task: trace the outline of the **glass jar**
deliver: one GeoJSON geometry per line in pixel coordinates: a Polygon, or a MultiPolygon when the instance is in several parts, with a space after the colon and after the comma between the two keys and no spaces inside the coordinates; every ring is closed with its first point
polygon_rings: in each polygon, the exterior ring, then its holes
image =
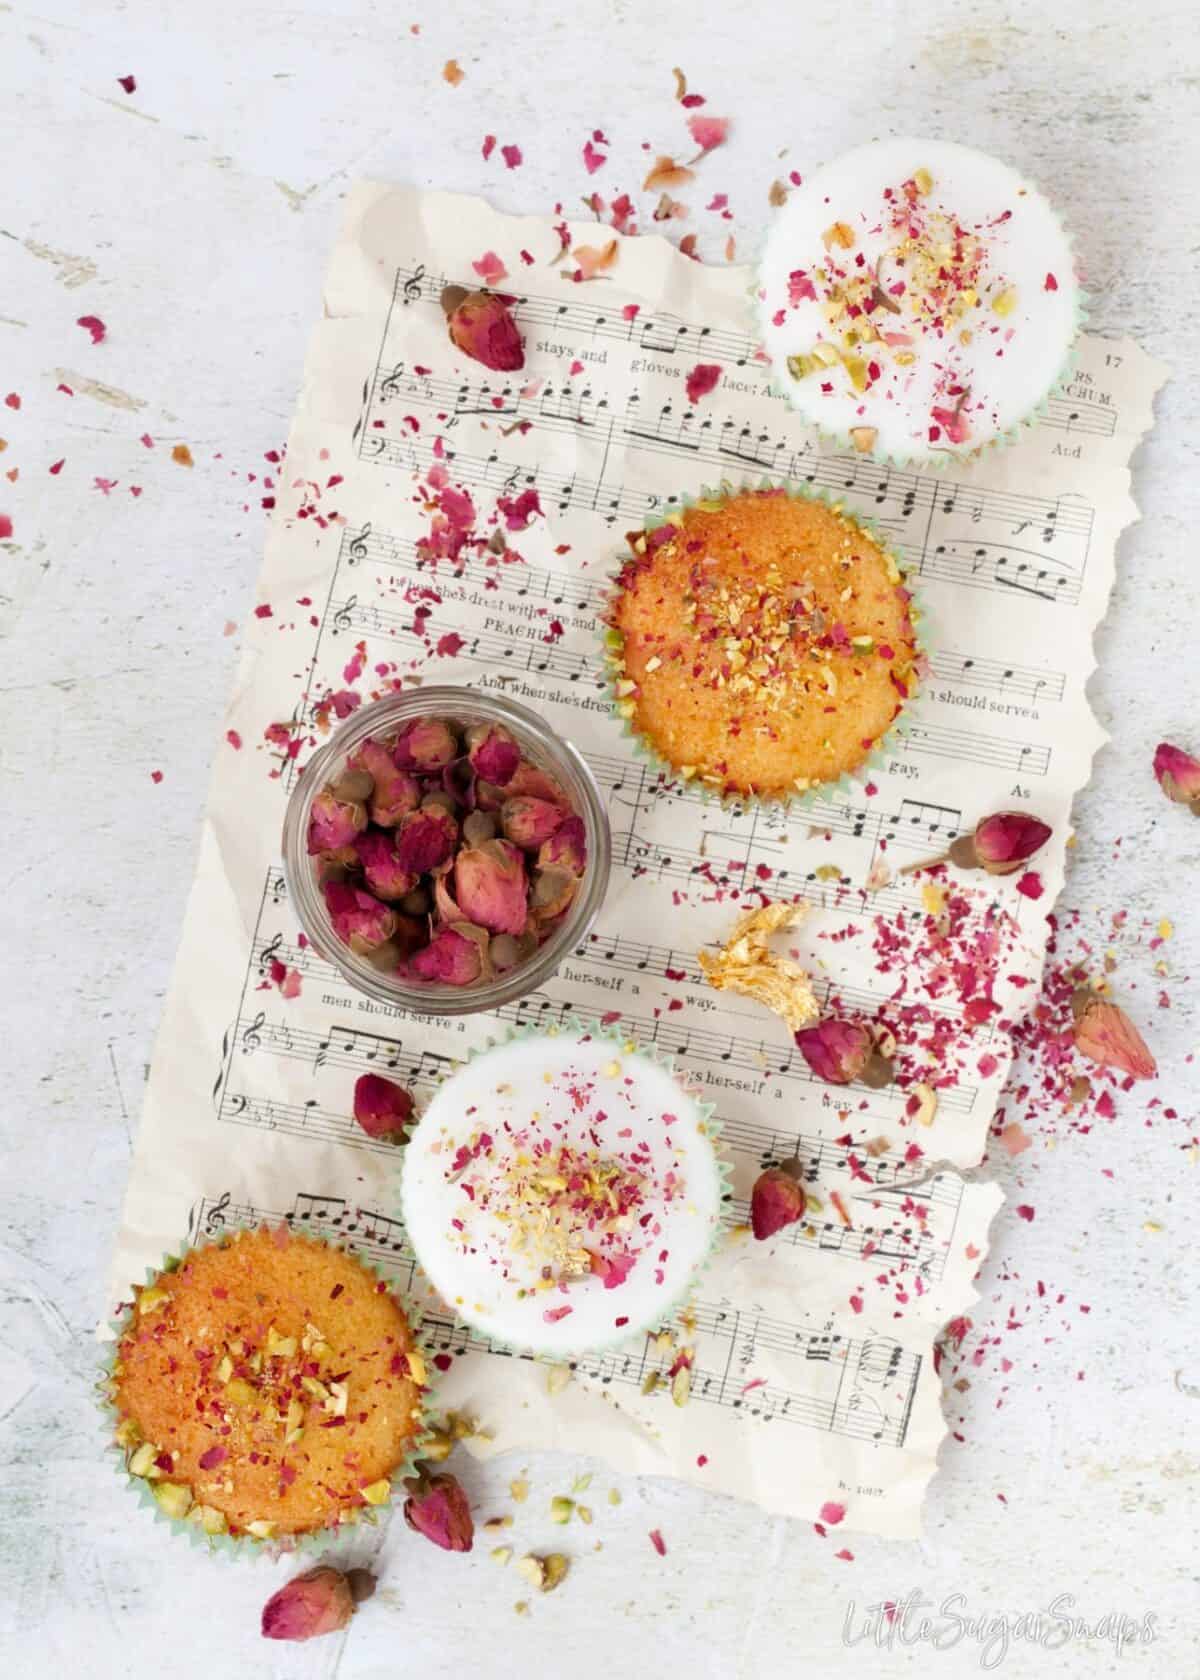
{"type": "Polygon", "coordinates": [[[309,758],[289,800],[283,830],[283,862],[288,894],[298,922],[316,952],[337,969],[349,985],[375,999],[414,1014],[452,1016],[494,1010],[533,991],[555,971],[568,953],[585,939],[603,902],[610,874],[611,842],[608,818],[595,779],[580,753],[532,710],[509,699],[464,687],[438,686],[412,689],[361,707],[309,758]],[[562,922],[536,951],[510,971],[467,987],[409,980],[378,970],[336,935],[318,883],[314,859],[307,852],[310,807],[318,791],[339,776],[348,758],[366,737],[385,738],[418,718],[443,717],[465,729],[474,724],[498,723],[511,733],[525,758],[559,782],[585,826],[588,861],[579,888],[562,922]]]}

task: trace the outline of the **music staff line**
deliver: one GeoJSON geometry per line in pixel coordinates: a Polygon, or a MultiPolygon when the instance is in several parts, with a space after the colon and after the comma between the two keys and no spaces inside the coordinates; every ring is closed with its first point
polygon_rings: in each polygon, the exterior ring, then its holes
{"type": "MultiPolygon", "coordinates": [[[[750,1315],[744,1331],[741,1314],[700,1302],[694,1308],[697,1356],[692,1368],[690,1400],[726,1406],[764,1421],[776,1418],[848,1438],[902,1447],[923,1358],[885,1336],[859,1337],[805,1329],[765,1315],[750,1315]],[[813,1386],[808,1392],[776,1382],[763,1383],[749,1400],[740,1377],[760,1348],[800,1364],[813,1386]],[[890,1388],[894,1391],[880,1398],[873,1391],[890,1388]]],[[[188,1222],[195,1234],[215,1235],[229,1227],[283,1222],[291,1229],[336,1231],[349,1248],[362,1247],[395,1268],[398,1255],[410,1288],[417,1268],[401,1237],[378,1239],[378,1229],[393,1233],[397,1223],[389,1217],[353,1207],[342,1198],[297,1193],[291,1210],[284,1213],[237,1201],[228,1193],[196,1203],[188,1222]]],[[[651,1369],[664,1377],[673,1357],[646,1335],[640,1352],[622,1350],[570,1360],[571,1369],[606,1386],[616,1382],[641,1389],[651,1369]]],[[[516,1353],[457,1323],[451,1315],[427,1310],[417,1326],[421,1340],[432,1352],[475,1352],[533,1362],[534,1355],[516,1353]]]]}
{"type": "MultiPolygon", "coordinates": [[[[606,585],[576,578],[564,572],[525,564],[497,565],[473,558],[455,563],[450,574],[454,580],[507,598],[543,600],[548,608],[600,612],[606,585]]],[[[1065,693],[1066,677],[1064,671],[1025,666],[1012,662],[938,649],[929,658],[929,676],[936,681],[1046,702],[1061,702],[1065,693]]],[[[340,561],[350,569],[364,562],[425,574],[435,587],[441,575],[439,568],[418,556],[415,541],[372,530],[370,523],[343,533],[340,561]]]]}
{"type": "MultiPolygon", "coordinates": [[[[768,364],[756,339],[741,331],[695,326],[664,310],[648,316],[640,312],[631,320],[615,312],[593,309],[585,305],[564,304],[546,296],[517,296],[513,308],[523,325],[551,331],[557,329],[625,342],[652,354],[698,354],[739,367],[762,368],[765,382],[768,364]]],[[[1117,411],[1100,403],[1101,393],[1079,395],[1077,391],[1071,398],[1052,396],[1040,424],[1069,432],[1108,437],[1114,436],[1117,411]]],[[[398,268],[394,285],[394,297],[410,304],[425,300],[440,308],[440,295],[448,280],[426,274],[424,269],[398,268]]]]}
{"type": "MultiPolygon", "coordinates": [[[[438,455],[425,435],[394,440],[374,431],[364,431],[359,441],[360,457],[423,475],[435,464],[450,466],[460,482],[511,496],[531,487],[547,497],[560,514],[570,509],[598,514],[610,526],[625,521],[640,526],[653,516],[673,511],[684,505],[680,495],[666,497],[620,484],[606,485],[602,475],[595,480],[524,462],[505,461],[496,449],[486,456],[446,447],[438,455]]],[[[1087,536],[1081,536],[1082,552],[1075,570],[1057,559],[1013,544],[964,538],[911,549],[903,541],[896,544],[915,573],[996,592],[1025,594],[1051,602],[1078,603],[1086,564],[1087,536]]],[[[842,481],[830,476],[829,458],[811,457],[811,464],[798,455],[789,463],[777,462],[769,469],[792,482],[840,487],[842,481]]],[[[1041,498],[1021,498],[1007,492],[987,491],[986,496],[1022,505],[1029,511],[1012,515],[1026,528],[1036,527],[1053,534],[1055,509],[1041,498]]],[[[1091,511],[1086,516],[1089,535],[1091,511]]],[[[769,470],[760,462],[756,470],[769,470]]]]}

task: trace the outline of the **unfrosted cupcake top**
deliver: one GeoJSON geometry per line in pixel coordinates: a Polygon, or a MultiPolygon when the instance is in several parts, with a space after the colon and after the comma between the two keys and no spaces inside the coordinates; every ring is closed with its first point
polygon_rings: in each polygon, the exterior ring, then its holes
{"type": "Polygon", "coordinates": [[[349,1254],[320,1242],[293,1237],[286,1228],[238,1232],[227,1241],[195,1249],[136,1294],[114,1367],[112,1397],[130,1472],[145,1479],[166,1514],[194,1521],[206,1531],[272,1539],[323,1527],[389,1498],[389,1477],[404,1460],[421,1428],[421,1390],[426,1374],[406,1318],[384,1283],[349,1254]]]}
{"type": "Polygon", "coordinates": [[[407,1147],[403,1185],[405,1224],[420,1263],[443,1299],[463,1319],[513,1344],[547,1353],[597,1348],[659,1323],[669,1313],[708,1249],[719,1219],[720,1179],[703,1112],[667,1070],[630,1046],[576,1032],[516,1040],[477,1056],[434,1095],[407,1147]]]}
{"type": "Polygon", "coordinates": [[[723,795],[786,798],[821,787],[861,767],[892,725],[915,687],[917,652],[908,591],[893,557],[846,512],[818,500],[767,488],[697,502],[654,531],[630,534],[632,555],[621,570],[611,609],[618,710],[638,736],[680,776],[723,795]]]}
{"type": "Polygon", "coordinates": [[[899,457],[967,456],[1030,417],[1063,374],[1077,322],[1078,291],[1067,237],[1045,197],[1010,167],[973,149],[947,142],[894,139],[866,144],[817,171],[795,189],[770,230],[760,274],[760,310],[764,342],[781,385],[806,419],[849,438],[861,453],[899,457]]]}

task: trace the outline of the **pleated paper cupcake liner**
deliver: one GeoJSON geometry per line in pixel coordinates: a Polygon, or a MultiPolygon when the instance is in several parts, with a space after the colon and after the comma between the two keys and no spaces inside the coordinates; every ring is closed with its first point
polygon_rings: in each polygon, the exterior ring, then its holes
{"type": "MultiPolygon", "coordinates": [[[[215,1555],[229,1557],[304,1555],[323,1550],[347,1531],[363,1524],[374,1526],[392,1508],[392,1495],[401,1490],[405,1479],[416,1474],[418,1461],[431,1438],[431,1406],[430,1357],[415,1336],[419,1317],[406,1295],[386,1272],[353,1249],[346,1249],[363,1268],[384,1283],[405,1315],[424,1366],[421,1394],[422,1426],[410,1442],[403,1460],[388,1474],[390,1496],[379,1504],[349,1508],[336,1521],[297,1534],[230,1534],[226,1529],[207,1526],[206,1512],[216,1510],[195,1499],[185,1515],[173,1515],[155,1495],[154,1487],[173,1483],[171,1477],[151,1478],[136,1473],[129,1467],[142,1441],[120,1441],[118,1434],[123,1422],[116,1404],[116,1382],[121,1338],[136,1316],[135,1302],[110,1324],[116,1338],[104,1361],[103,1374],[95,1386],[106,1436],[105,1448],[130,1492],[164,1526],[215,1555]]],[[[165,1255],[160,1265],[146,1270],[144,1287],[149,1287],[163,1274],[175,1271],[194,1250],[236,1242],[238,1233],[222,1232],[196,1240],[178,1254],[165,1255]]],[[[316,1237],[291,1235],[289,1240],[324,1247],[346,1248],[316,1237]]]]}
{"type": "MultiPolygon", "coordinates": [[[[774,361],[770,361],[769,391],[782,399],[818,437],[819,441],[857,460],[870,461],[899,469],[918,468],[942,472],[957,466],[969,467],[995,448],[1008,448],[1018,443],[1048,415],[1050,402],[1069,385],[1077,366],[1079,339],[1088,322],[1087,296],[1078,273],[1075,245],[1065,221],[1046,193],[1042,194],[1071,254],[1071,270],[1074,286],[1072,334],[1059,366],[1049,380],[1042,395],[1023,417],[965,454],[933,449],[904,451],[858,450],[849,429],[832,428],[798,408],[793,401],[793,388],[778,374],[774,361]]],[[[759,331],[765,330],[761,261],[755,264],[753,281],[747,292],[759,331]]],[[[1041,193],[1036,181],[1028,183],[1041,193]]]]}
{"type": "Polygon", "coordinates": [[[869,518],[848,510],[840,498],[786,479],[763,477],[734,484],[724,480],[714,488],[702,487],[698,495],[683,494],[680,508],[645,522],[647,532],[678,521],[672,516],[694,507],[708,512],[746,492],[783,491],[795,500],[817,501],[863,529],[894,564],[909,598],[908,610],[914,637],[913,687],[899,713],[856,767],[836,778],[782,794],[747,794],[711,787],[699,777],[683,778],[678,768],[662,757],[654,744],[634,727],[632,707],[619,690],[624,676],[623,637],[612,621],[628,556],[608,575],[606,597],[600,613],[604,657],[608,668],[610,708],[636,755],[660,775],[698,791],[702,801],[726,808],[764,806],[787,812],[811,810],[818,802],[854,797],[873,773],[883,772],[895,759],[911,729],[911,715],[929,653],[926,631],[930,618],[915,586],[913,576],[900,561],[885,533],[869,518]]]}
{"type": "MultiPolygon", "coordinates": [[[[454,1305],[446,1301],[421,1266],[419,1253],[415,1258],[425,1290],[443,1313],[453,1319],[455,1329],[486,1339],[493,1348],[515,1355],[531,1357],[548,1365],[564,1364],[599,1353],[608,1353],[668,1326],[691,1299],[719,1253],[723,1228],[721,1214],[731,1199],[732,1167],[720,1145],[721,1127],[712,1104],[703,1100],[687,1078],[676,1071],[676,1057],[642,1045],[628,1034],[591,1018],[571,1014],[552,1027],[520,1026],[486,1040],[463,1059],[457,1072],[482,1055],[509,1044],[534,1039],[559,1039],[572,1036],[609,1043],[624,1056],[638,1055],[670,1074],[699,1112],[701,1125],[713,1147],[719,1182],[718,1207],[705,1252],[676,1293],[655,1310],[653,1320],[636,1327],[623,1327],[618,1334],[582,1345],[538,1351],[521,1342],[504,1337],[481,1320],[466,1318],[454,1305]]],[[[399,1168],[399,1213],[408,1231],[405,1201],[405,1162],[399,1168]]],[[[455,1078],[451,1072],[442,1083],[455,1078]]]]}

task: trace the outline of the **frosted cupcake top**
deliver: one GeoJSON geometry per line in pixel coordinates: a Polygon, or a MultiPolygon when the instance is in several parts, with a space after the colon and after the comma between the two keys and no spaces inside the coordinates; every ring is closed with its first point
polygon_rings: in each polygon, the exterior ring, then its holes
{"type": "Polygon", "coordinates": [[[1030,416],[1061,377],[1076,328],[1078,292],[1069,242],[1046,198],[1008,166],[972,149],[948,142],[896,139],[863,145],[806,178],[774,221],[761,266],[759,299],[764,343],[780,383],[807,420],[848,438],[864,454],[895,457],[968,456],[1030,416]]]}
{"type": "Polygon", "coordinates": [[[609,1346],[665,1320],[708,1251],[720,1217],[721,1182],[703,1110],[663,1066],[615,1040],[576,1032],[519,1039],[478,1055],[437,1092],[420,1120],[406,1151],[403,1180],[404,1219],[416,1255],[431,1282],[456,1314],[483,1332],[540,1353],[560,1353],[609,1346]]]}

